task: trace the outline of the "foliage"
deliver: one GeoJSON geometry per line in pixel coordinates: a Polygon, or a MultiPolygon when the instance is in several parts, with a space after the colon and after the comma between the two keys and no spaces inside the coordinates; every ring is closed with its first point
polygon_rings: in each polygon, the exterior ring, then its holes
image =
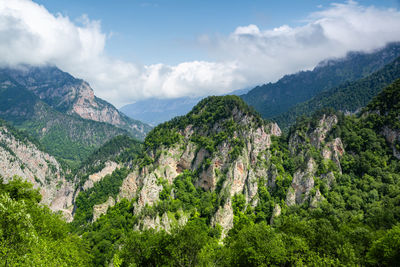
{"type": "Polygon", "coordinates": [[[110,196],[115,199],[118,194],[123,181],[129,173],[128,169],[124,168],[120,168],[115,170],[111,175],[107,175],[99,182],[95,183],[93,187],[85,191],[81,191],[76,199],[75,206],[76,206],[75,211],[74,217],[73,226],[78,232],[82,231],[81,227],[85,227],[89,223],[90,223],[93,217],[93,209],[94,205],[100,204],[105,202],[110,196]]]}
{"type": "MultiPolygon", "coordinates": [[[[295,105],[306,101],[316,96],[348,82],[356,81],[376,72],[394,60],[400,55],[400,47],[398,43],[393,43],[380,50],[370,53],[358,53],[354,52],[350,53],[344,58],[323,61],[311,71],[301,71],[297,73],[285,76],[275,83],[270,83],[255,87],[246,94],[241,96],[247,103],[255,108],[263,117],[268,119],[277,118],[282,129],[295,122],[296,118],[293,114],[294,111],[288,112],[295,105]],[[286,115],[279,116],[281,113],[286,115]],[[285,127],[282,124],[285,123],[285,127]]],[[[305,102],[311,104],[307,106],[303,105],[299,105],[300,112],[296,107],[297,116],[304,114],[310,115],[314,112],[308,110],[309,109],[315,111],[323,107],[317,102],[305,102]],[[306,109],[307,113],[301,111],[306,109]]],[[[351,99],[347,99],[345,95],[341,95],[337,100],[351,104],[354,99],[354,104],[362,102],[366,104],[364,96],[358,100],[353,94],[351,99]]],[[[356,93],[362,93],[359,89],[356,93]]]]}
{"type": "Polygon", "coordinates": [[[38,204],[41,198],[39,191],[32,188],[32,185],[14,176],[14,180],[5,185],[1,179],[0,188],[0,261],[7,266],[54,266],[58,265],[69,266],[80,266],[89,265],[91,258],[88,253],[86,245],[81,238],[68,232],[68,226],[60,215],[52,213],[48,208],[38,204]]]}
{"type": "Polygon", "coordinates": [[[304,102],[297,104],[289,109],[289,110],[274,118],[284,130],[294,123],[296,119],[304,115],[309,116],[320,109],[327,108],[333,108],[334,110],[346,112],[355,112],[363,107],[384,88],[400,77],[400,57],[381,69],[359,80],[344,83],[336,87],[321,92],[304,102]]]}
{"type": "MultiPolygon", "coordinates": [[[[111,138],[120,135],[132,135],[127,131],[116,127],[110,124],[81,118],[76,115],[71,115],[67,114],[62,110],[60,111],[45,102],[24,86],[14,80],[2,69],[0,72],[0,82],[5,82],[6,86],[0,90],[0,117],[10,123],[16,128],[25,132],[40,142],[42,148],[50,154],[56,157],[63,165],[64,169],[73,169],[79,167],[80,163],[86,159],[89,155],[111,138]]],[[[21,132],[16,135],[21,137],[21,132]]],[[[34,140],[33,143],[38,144],[34,140]]]]}

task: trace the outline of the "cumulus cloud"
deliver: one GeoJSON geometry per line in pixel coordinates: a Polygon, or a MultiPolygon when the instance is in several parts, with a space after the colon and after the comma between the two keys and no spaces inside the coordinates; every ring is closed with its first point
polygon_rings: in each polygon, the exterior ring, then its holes
{"type": "Polygon", "coordinates": [[[213,94],[227,93],[237,89],[276,80],[285,74],[312,68],[320,61],[327,58],[344,56],[349,50],[359,50],[370,51],[384,45],[388,42],[400,40],[400,12],[394,9],[382,9],[371,6],[366,7],[352,1],[342,4],[333,4],[326,8],[320,8],[306,19],[302,26],[294,27],[287,25],[272,29],[261,29],[256,25],[239,26],[228,36],[210,36],[204,35],[199,38],[200,44],[209,49],[212,62],[202,61],[184,62],[174,66],[161,63],[147,66],[118,60],[108,57],[105,51],[107,36],[101,29],[100,22],[91,20],[83,15],[79,22],[73,22],[67,17],[60,14],[50,14],[46,8],[28,0],[0,1],[0,65],[15,65],[23,63],[36,65],[53,64],[74,75],[90,82],[97,95],[119,106],[137,100],[151,97],[166,98],[189,96],[195,97],[213,94]]]}

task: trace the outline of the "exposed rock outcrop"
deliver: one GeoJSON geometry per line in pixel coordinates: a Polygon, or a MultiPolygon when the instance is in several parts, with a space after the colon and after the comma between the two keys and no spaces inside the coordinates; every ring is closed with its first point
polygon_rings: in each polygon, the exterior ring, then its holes
{"type": "Polygon", "coordinates": [[[108,200],[102,204],[94,205],[93,210],[93,217],[92,221],[94,222],[95,221],[102,215],[106,213],[109,207],[111,207],[115,205],[115,201],[113,197],[109,196],[108,200]]]}
{"type": "Polygon", "coordinates": [[[310,158],[307,163],[307,167],[303,170],[299,170],[295,172],[291,186],[292,190],[289,190],[287,196],[286,204],[289,206],[296,204],[301,204],[305,202],[303,201],[309,200],[310,191],[314,186],[314,176],[317,170],[317,166],[314,160],[310,158]]]}
{"type": "Polygon", "coordinates": [[[312,207],[316,207],[318,201],[320,201],[324,198],[318,188],[314,197],[309,194],[314,187],[315,179],[320,179],[326,182],[326,183],[329,188],[335,179],[334,173],[331,169],[326,173],[319,174],[319,177],[316,177],[318,166],[314,158],[307,155],[308,149],[305,149],[309,144],[321,153],[323,164],[329,164],[331,160],[336,166],[335,171],[341,172],[340,158],[344,152],[344,147],[340,138],[336,138],[328,142],[326,140],[328,134],[334,126],[338,123],[338,119],[336,115],[330,115],[328,116],[324,114],[313,129],[310,124],[304,133],[304,129],[296,131],[290,136],[289,143],[289,148],[293,157],[300,155],[306,158],[306,164],[295,171],[291,185],[287,193],[286,200],[286,205],[291,206],[297,204],[302,204],[307,201],[312,207]]]}
{"type": "Polygon", "coordinates": [[[186,224],[188,220],[188,216],[181,211],[177,212],[179,213],[175,213],[180,217],[178,218],[177,218],[172,214],[165,212],[161,217],[158,215],[155,217],[147,216],[143,218],[142,219],[140,223],[133,228],[136,230],[143,230],[154,229],[158,231],[160,230],[164,230],[169,233],[170,232],[172,228],[185,225],[186,224]]]}
{"type": "Polygon", "coordinates": [[[107,161],[104,168],[98,172],[93,174],[89,175],[88,180],[87,179],[83,186],[83,190],[88,190],[88,189],[93,187],[95,183],[99,181],[105,177],[106,175],[110,175],[118,166],[118,163],[110,161],[107,161]]]}
{"type": "MultiPolygon", "coordinates": [[[[212,225],[221,225],[224,230],[223,235],[233,226],[233,220],[232,197],[236,194],[244,194],[248,204],[253,206],[257,205],[258,180],[268,176],[268,169],[264,168],[267,158],[267,151],[271,144],[271,135],[281,135],[280,129],[275,123],[256,125],[253,117],[243,114],[241,110],[235,108],[231,111],[235,121],[239,123],[238,130],[233,135],[233,139],[245,140],[236,157],[232,157],[232,152],[235,147],[235,140],[229,139],[221,141],[213,154],[191,139],[194,132],[198,133],[193,125],[187,125],[183,130],[179,131],[180,139],[178,143],[168,146],[161,146],[155,151],[149,151],[149,155],[154,159],[153,163],[144,167],[136,166],[124,181],[117,199],[126,198],[131,199],[136,197],[135,213],[139,214],[146,205],[155,205],[159,200],[159,195],[163,188],[159,179],[165,180],[171,185],[176,177],[186,170],[198,173],[199,178],[195,184],[205,190],[215,190],[219,183],[219,195],[223,200],[223,204],[217,208],[211,220],[212,225]]],[[[162,225],[162,218],[152,217],[145,220],[154,228],[162,225]]],[[[212,126],[210,131],[216,133],[225,130],[221,122],[212,126]]],[[[271,181],[275,173],[272,170],[271,181]]],[[[209,133],[201,133],[205,136],[209,133]]]]}
{"type": "Polygon", "coordinates": [[[27,181],[31,182],[35,188],[40,188],[40,192],[42,196],[42,203],[48,205],[53,211],[62,211],[67,219],[71,220],[72,203],[74,187],[72,182],[66,180],[60,165],[55,158],[40,150],[33,144],[27,140],[22,141],[14,137],[14,136],[6,126],[0,126],[0,174],[4,179],[5,182],[12,180],[14,176],[18,176],[27,181]]]}

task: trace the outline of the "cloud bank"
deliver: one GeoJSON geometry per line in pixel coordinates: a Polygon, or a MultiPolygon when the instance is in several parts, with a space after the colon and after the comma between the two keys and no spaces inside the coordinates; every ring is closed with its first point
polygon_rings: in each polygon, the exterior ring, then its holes
{"type": "Polygon", "coordinates": [[[83,15],[78,24],[62,14],[52,14],[44,7],[29,0],[0,0],[0,66],[11,66],[23,63],[36,65],[53,64],[77,77],[87,80],[93,87],[97,95],[118,106],[151,97],[166,98],[188,96],[195,97],[216,94],[228,93],[234,90],[276,80],[285,74],[312,68],[321,60],[334,57],[341,57],[351,50],[371,51],[393,41],[400,41],[400,12],[395,9],[382,9],[371,6],[367,7],[352,1],[342,4],[334,4],[309,15],[303,26],[291,27],[287,25],[272,29],[260,29],[255,25],[239,26],[229,36],[202,36],[198,42],[210,51],[213,62],[201,61],[184,62],[174,66],[164,64],[142,65],[109,58],[105,52],[107,37],[102,31],[100,22],[91,20],[83,15]]]}

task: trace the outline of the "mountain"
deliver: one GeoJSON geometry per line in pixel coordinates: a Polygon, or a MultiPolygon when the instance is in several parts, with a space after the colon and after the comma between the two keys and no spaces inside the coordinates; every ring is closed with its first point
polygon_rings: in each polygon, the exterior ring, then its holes
{"type": "Polygon", "coordinates": [[[186,114],[201,100],[201,98],[197,98],[181,97],[183,98],[165,99],[160,99],[152,98],[139,101],[135,102],[136,103],[126,105],[120,108],[120,111],[132,118],[136,118],[149,124],[154,126],[171,119],[174,117],[186,114]]]}
{"type": "MultiPolygon", "coordinates": [[[[127,115],[132,118],[136,118],[149,124],[155,126],[161,123],[169,120],[175,117],[184,115],[190,111],[203,97],[194,98],[186,97],[180,97],[182,98],[164,99],[160,99],[152,98],[135,102],[135,103],[126,105],[120,108],[120,110],[127,115]]],[[[248,92],[250,89],[240,89],[229,94],[234,95],[240,95],[248,92]]]]}
{"type": "Polygon", "coordinates": [[[70,115],[60,112],[44,102],[30,90],[25,87],[3,72],[0,72],[0,117],[10,122],[16,127],[24,130],[40,141],[49,153],[55,156],[70,167],[75,167],[95,150],[111,138],[120,135],[130,134],[125,130],[114,126],[110,124],[81,118],[75,115],[70,115]]]}
{"type": "Polygon", "coordinates": [[[75,78],[69,74],[55,67],[49,66],[42,67],[24,66],[20,66],[17,68],[2,68],[0,72],[10,77],[19,84],[26,88],[48,105],[61,113],[71,115],[77,115],[82,118],[111,124],[127,131],[134,137],[143,140],[150,127],[142,122],[132,119],[120,112],[111,104],[95,96],[93,90],[88,83],[80,79],[75,78]]]}
{"type": "MultiPolygon", "coordinates": [[[[84,243],[87,262],[80,265],[198,266],[320,265],[394,266],[399,260],[400,217],[399,134],[399,100],[400,84],[397,80],[377,95],[359,115],[346,115],[336,111],[321,111],[298,120],[286,135],[282,134],[276,123],[266,121],[237,96],[208,97],[200,101],[188,114],[159,125],[148,134],[143,145],[123,137],[117,137],[92,154],[73,179],[78,181],[74,198],[74,219],[70,225],[71,236],[80,236],[76,244],[84,243]]],[[[18,256],[12,260],[22,259],[30,253],[11,248],[18,256]]],[[[8,212],[0,218],[0,225],[11,217],[8,212]]],[[[44,228],[51,232],[55,226],[47,223],[44,228]]],[[[77,260],[81,258],[73,252],[71,260],[77,260]]],[[[43,265],[51,261],[45,256],[43,265]]],[[[0,204],[9,203],[1,197],[0,204]]],[[[24,220],[20,220],[14,224],[20,226],[24,220]]],[[[56,239],[57,234],[46,242],[56,239]]]]}
{"type": "Polygon", "coordinates": [[[345,82],[357,80],[367,76],[372,73],[377,71],[395,59],[400,55],[400,43],[392,43],[381,49],[371,53],[355,52],[349,52],[345,58],[338,59],[326,60],[320,63],[311,71],[304,71],[294,74],[285,76],[275,83],[270,83],[260,86],[255,87],[246,94],[241,96],[248,104],[252,106],[265,118],[273,118],[287,111],[294,105],[308,100],[319,93],[337,86],[345,82]]]}
{"type": "Polygon", "coordinates": [[[17,130],[5,122],[0,119],[0,176],[3,182],[10,182],[17,176],[23,180],[28,181],[34,185],[34,188],[40,189],[41,199],[41,203],[46,205],[55,211],[62,211],[66,218],[71,220],[72,202],[72,194],[74,190],[73,184],[65,178],[65,173],[60,165],[54,157],[43,151],[38,141],[17,130]]]}
{"type": "Polygon", "coordinates": [[[341,85],[319,93],[310,99],[304,102],[295,105],[287,111],[276,117],[274,119],[282,128],[286,129],[295,122],[296,118],[305,115],[309,116],[320,109],[330,108],[347,113],[353,113],[367,105],[370,100],[375,96],[384,88],[400,77],[400,56],[387,65],[383,68],[359,80],[351,82],[347,82],[341,85]]]}

